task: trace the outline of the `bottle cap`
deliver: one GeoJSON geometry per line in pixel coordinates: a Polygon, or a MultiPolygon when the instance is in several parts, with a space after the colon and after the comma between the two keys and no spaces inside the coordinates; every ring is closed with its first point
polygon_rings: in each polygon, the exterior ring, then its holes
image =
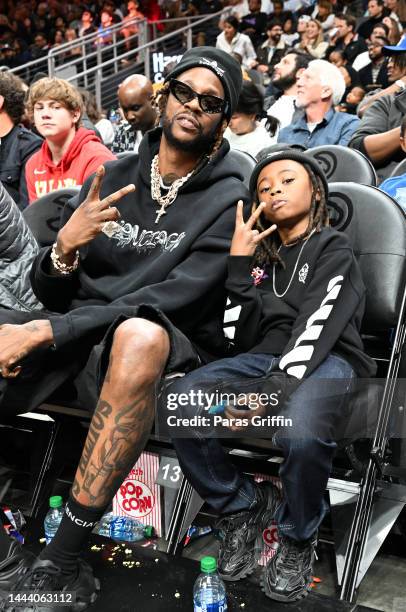
{"type": "Polygon", "coordinates": [[[201,571],[209,573],[216,571],[217,567],[217,562],[215,558],[210,556],[207,556],[201,559],[201,571]]]}
{"type": "Polygon", "coordinates": [[[50,508],[57,508],[62,507],[63,503],[63,500],[61,496],[53,496],[49,498],[49,504],[50,508]]]}
{"type": "Polygon", "coordinates": [[[154,535],[154,527],[150,525],[146,525],[144,529],[144,536],[147,538],[152,538],[154,535]]]}

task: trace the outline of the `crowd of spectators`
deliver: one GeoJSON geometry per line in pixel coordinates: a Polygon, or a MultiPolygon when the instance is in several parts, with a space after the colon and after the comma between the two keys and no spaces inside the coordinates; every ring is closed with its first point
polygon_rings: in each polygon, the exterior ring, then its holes
{"type": "MultiPolygon", "coordinates": [[[[126,39],[137,32],[137,27],[133,20],[137,18],[141,19],[156,20],[164,16],[157,0],[118,2],[111,0],[98,0],[87,3],[75,1],[65,3],[60,0],[50,0],[46,1],[32,0],[16,3],[9,0],[5,0],[0,3],[0,64],[12,68],[47,55],[50,49],[92,33],[100,31],[100,44],[107,44],[109,40],[106,30],[113,24],[123,22],[123,26],[120,31],[122,38],[126,39]]],[[[71,55],[81,54],[81,47],[69,51],[71,55]]]]}
{"type": "MultiPolygon", "coordinates": [[[[235,132],[230,139],[231,145],[252,153],[249,143],[249,136],[265,143],[270,137],[280,143],[301,145],[305,148],[332,144],[349,146],[360,151],[370,159],[375,167],[380,182],[390,176],[396,166],[404,157],[401,123],[405,112],[406,62],[406,40],[403,35],[406,24],[406,3],[398,0],[340,1],[336,0],[268,2],[257,0],[246,2],[229,2],[230,8],[220,24],[222,31],[217,35],[216,46],[232,54],[240,60],[245,74],[263,96],[264,103],[255,116],[251,113],[250,121],[232,121],[227,132],[235,132]],[[261,136],[258,127],[269,126],[267,138],[261,136]],[[264,109],[272,120],[267,122],[263,115],[264,109]]],[[[253,101],[250,109],[257,109],[253,101]]]]}

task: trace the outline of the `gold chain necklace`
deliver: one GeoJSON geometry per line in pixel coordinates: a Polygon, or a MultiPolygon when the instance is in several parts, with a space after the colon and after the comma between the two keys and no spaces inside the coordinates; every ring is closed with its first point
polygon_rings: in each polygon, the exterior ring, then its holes
{"type": "Polygon", "coordinates": [[[152,161],[151,168],[151,195],[154,200],[157,201],[161,208],[155,211],[157,214],[155,221],[155,225],[166,212],[166,208],[172,204],[176,198],[179,190],[182,185],[186,183],[193,173],[194,169],[185,176],[175,180],[171,185],[165,195],[161,194],[160,176],[159,169],[159,157],[157,153],[152,161]]]}

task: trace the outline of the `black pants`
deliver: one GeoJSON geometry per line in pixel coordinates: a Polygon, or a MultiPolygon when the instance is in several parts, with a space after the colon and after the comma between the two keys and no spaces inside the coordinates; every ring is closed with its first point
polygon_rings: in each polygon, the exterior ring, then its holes
{"type": "MultiPolygon", "coordinates": [[[[344,417],[347,398],[352,387],[355,374],[351,366],[343,358],[330,354],[315,371],[299,386],[282,407],[272,408],[270,414],[279,414],[289,420],[289,425],[272,430],[274,442],[283,450],[284,460],[279,472],[283,487],[284,497],[275,514],[279,532],[297,540],[305,540],[311,537],[322,521],[327,509],[324,496],[336,446],[334,438],[338,425],[344,417]]],[[[251,480],[238,469],[224,449],[219,438],[222,430],[189,427],[189,432],[175,426],[172,429],[172,438],[183,472],[202,498],[220,514],[234,513],[249,509],[255,501],[255,490],[251,480]]],[[[202,404],[184,401],[201,390],[207,401],[209,391],[248,393],[255,392],[251,384],[257,380],[261,381],[271,370],[276,357],[268,354],[246,353],[233,358],[221,360],[201,368],[172,384],[163,398],[160,412],[163,418],[169,414],[188,419],[208,414],[204,399],[202,404]],[[170,410],[176,407],[176,412],[169,411],[168,398],[175,402],[170,410]],[[182,403],[175,403],[182,396],[182,403]]],[[[265,426],[258,429],[258,437],[269,435],[265,426]]]]}

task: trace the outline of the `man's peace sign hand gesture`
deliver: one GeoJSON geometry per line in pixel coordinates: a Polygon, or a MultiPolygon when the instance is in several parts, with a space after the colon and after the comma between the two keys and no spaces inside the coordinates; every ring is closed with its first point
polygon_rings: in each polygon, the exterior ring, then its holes
{"type": "Polygon", "coordinates": [[[69,262],[74,259],[76,252],[78,248],[87,244],[97,236],[103,229],[105,223],[111,221],[116,221],[120,218],[120,214],[114,204],[127,194],[135,191],[135,187],[132,183],[124,187],[104,198],[100,200],[100,190],[103,177],[105,173],[104,166],[100,166],[97,171],[91,185],[87,196],[81,204],[74,212],[64,227],[59,231],[57,239],[57,252],[61,260],[69,265],[69,262]]]}

